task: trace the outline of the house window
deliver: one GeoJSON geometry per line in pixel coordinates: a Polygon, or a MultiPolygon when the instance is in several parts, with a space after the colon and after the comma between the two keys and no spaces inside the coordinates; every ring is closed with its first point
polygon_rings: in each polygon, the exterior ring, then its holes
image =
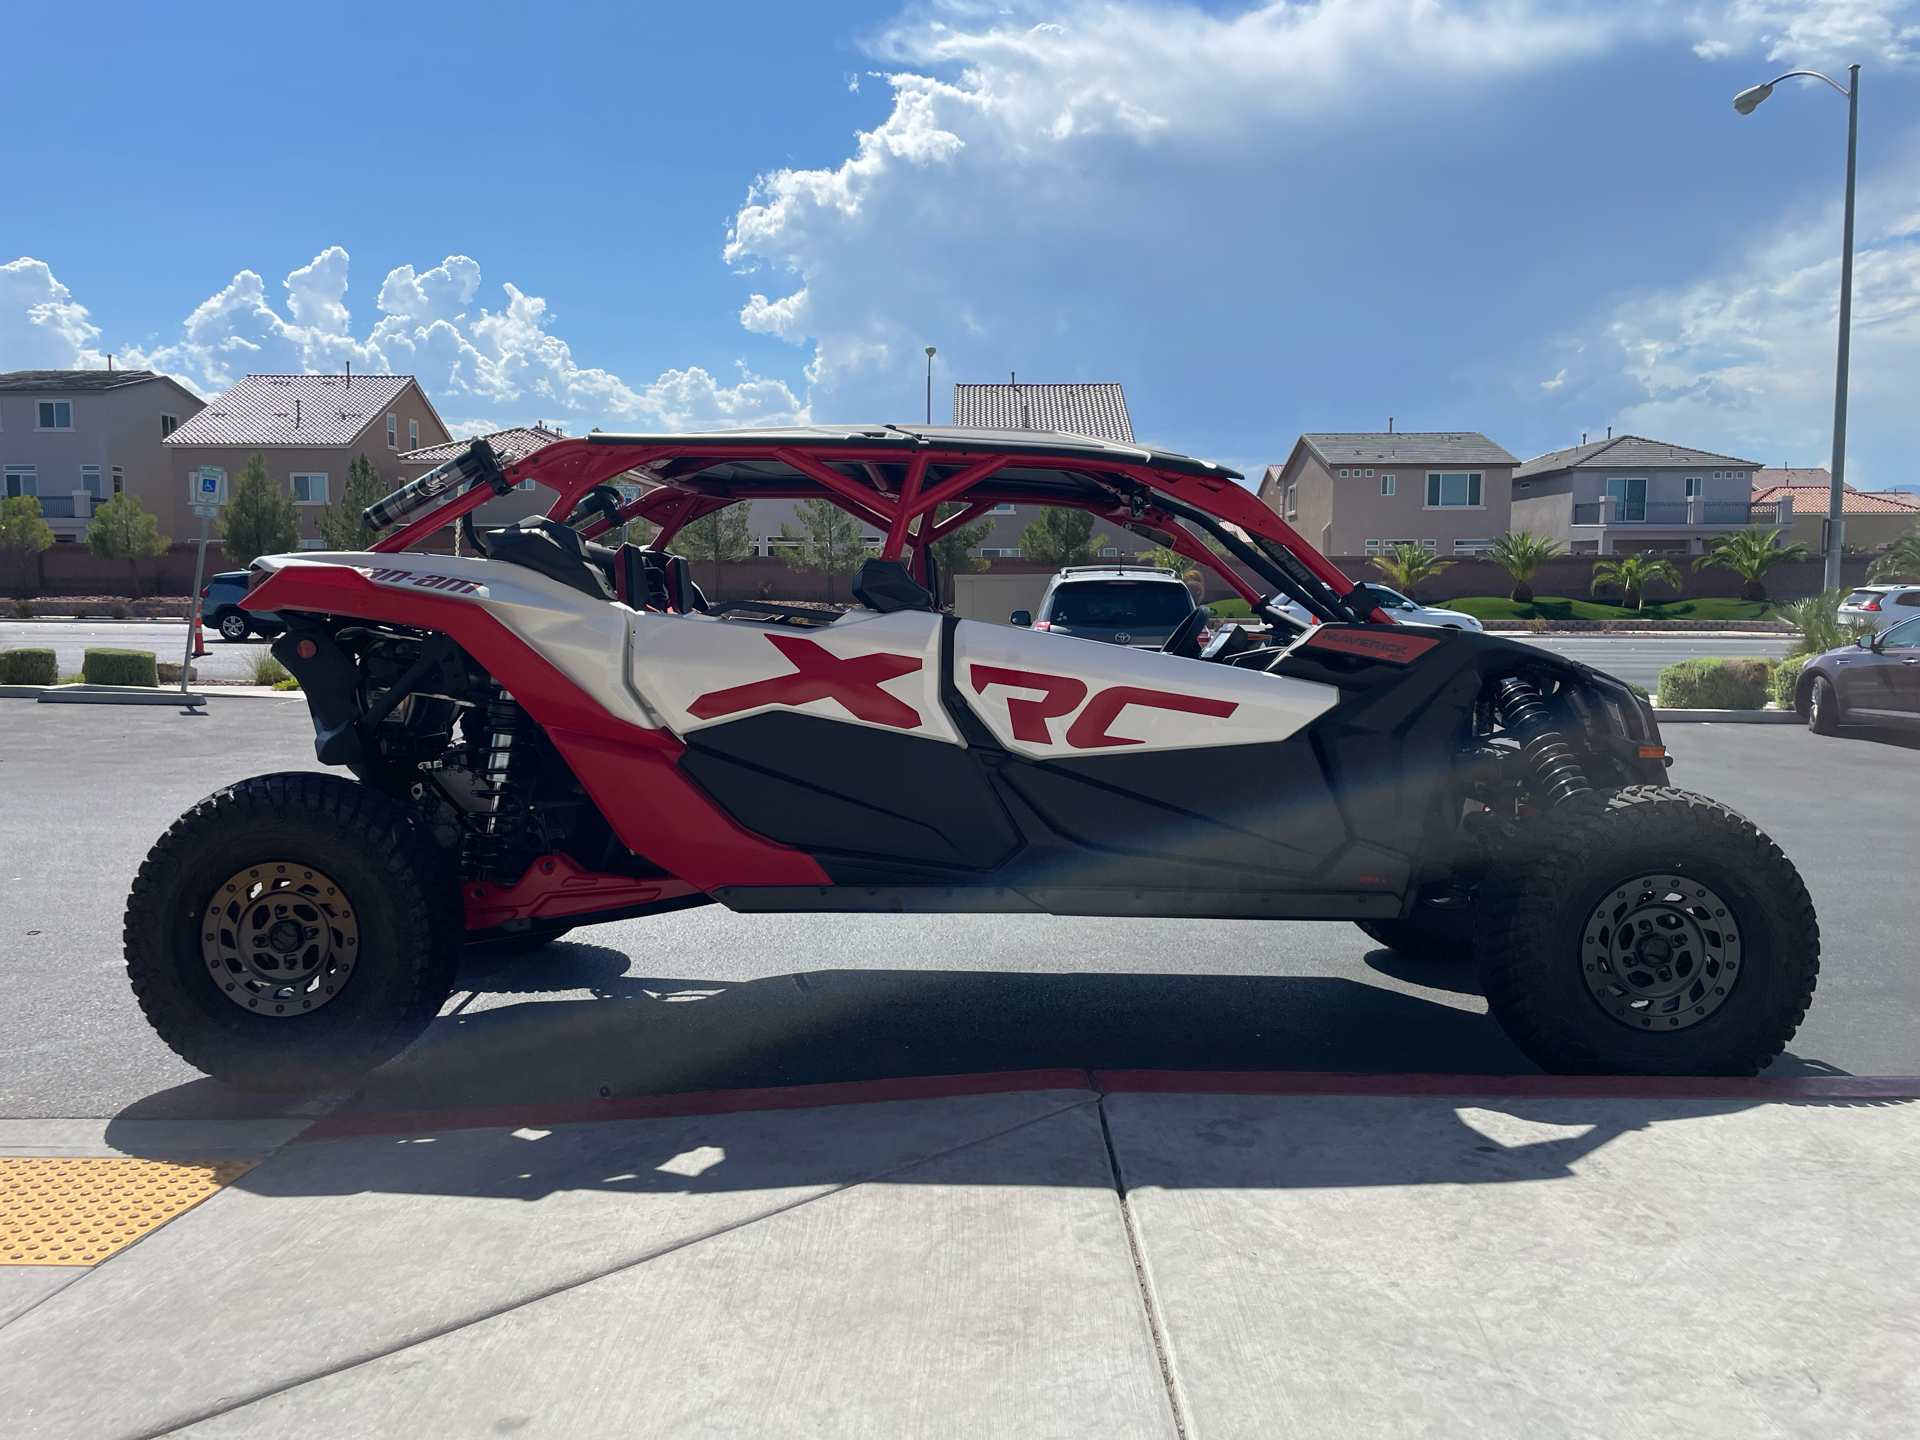
{"type": "Polygon", "coordinates": [[[162,413],[160,417],[160,432],[163,440],[179,427],[180,421],[179,417],[175,415],[162,413]]]}
{"type": "Polygon", "coordinates": [[[1703,477],[1686,477],[1685,482],[1685,497],[1690,499],[1701,496],[1703,485],[1703,477]]]}
{"type": "Polygon", "coordinates": [[[6,465],[5,470],[5,494],[7,498],[16,498],[24,496],[34,497],[38,495],[36,466],[30,465],[6,465]]]}
{"type": "Polygon", "coordinates": [[[1605,494],[1610,504],[1608,508],[1611,513],[1603,517],[1610,523],[1645,523],[1646,477],[1608,477],[1605,483],[1605,494]]]}
{"type": "Polygon", "coordinates": [[[321,538],[303,538],[300,542],[300,548],[304,550],[319,550],[327,548],[326,541],[321,538]]]}
{"type": "Polygon", "coordinates": [[[1374,472],[1371,468],[1364,471],[1365,478],[1371,478],[1374,476],[1374,472]]]}
{"type": "Polygon", "coordinates": [[[1286,512],[1287,517],[1291,519],[1297,516],[1297,485],[1289,485],[1286,490],[1285,498],[1286,512]]]}
{"type": "Polygon", "coordinates": [[[1493,543],[1490,538],[1478,538],[1474,539],[1456,539],[1453,543],[1453,551],[1454,555],[1476,556],[1484,553],[1492,548],[1493,543]]]}
{"type": "Polygon", "coordinates": [[[1011,514],[1015,513],[1015,507],[1011,504],[995,504],[989,513],[994,514],[1011,514]]]}
{"type": "Polygon", "coordinates": [[[112,494],[117,495],[124,493],[124,479],[123,468],[115,465],[111,470],[112,494]]]}
{"type": "Polygon", "coordinates": [[[1376,555],[1380,553],[1381,542],[1377,539],[1368,539],[1364,541],[1364,550],[1367,555],[1376,555]]]}
{"type": "Polygon", "coordinates": [[[531,491],[537,488],[537,482],[532,479],[526,479],[517,483],[514,487],[516,490],[527,491],[531,491]]]}
{"type": "Polygon", "coordinates": [[[389,448],[397,448],[397,417],[390,413],[386,418],[386,442],[389,448]]]}
{"type": "Polygon", "coordinates": [[[1405,545],[1414,545],[1418,542],[1411,539],[1385,539],[1380,542],[1383,551],[1391,552],[1397,547],[1405,545]]]}
{"type": "Polygon", "coordinates": [[[792,539],[780,534],[766,536],[766,543],[769,556],[777,549],[790,549],[799,547],[800,541],[792,539]]]}
{"type": "Polygon", "coordinates": [[[1383,474],[1380,478],[1380,492],[1382,496],[1390,497],[1396,494],[1396,477],[1392,474],[1383,474]]]}
{"type": "Polygon", "coordinates": [[[984,558],[1006,558],[1010,559],[1021,558],[1022,552],[1019,547],[1012,548],[983,548],[977,553],[984,558]]]}
{"type": "Polygon", "coordinates": [[[327,475],[323,473],[297,473],[290,476],[293,498],[296,504],[323,505],[327,503],[327,475]]]}
{"type": "Polygon", "coordinates": [[[1428,508],[1479,508],[1482,504],[1482,474],[1475,472],[1429,472],[1427,478],[1427,497],[1426,504],[1428,508]]]}
{"type": "Polygon", "coordinates": [[[44,430],[70,430],[72,426],[70,402],[58,401],[54,402],[38,402],[38,428],[44,430]]]}
{"type": "Polygon", "coordinates": [[[1420,544],[1422,549],[1429,553],[1437,553],[1437,539],[1421,539],[1420,544]]]}
{"type": "Polygon", "coordinates": [[[418,421],[410,419],[408,423],[408,449],[413,450],[419,448],[419,428],[418,421]]]}
{"type": "Polygon", "coordinates": [[[81,470],[82,487],[96,500],[106,499],[102,467],[98,465],[82,465],[81,470]]]}
{"type": "Polygon", "coordinates": [[[1733,472],[1733,478],[1739,480],[1743,480],[1747,479],[1747,472],[1743,471],[1733,472]]]}
{"type": "Polygon", "coordinates": [[[1118,558],[1121,552],[1115,547],[1108,547],[1101,550],[1098,554],[1103,558],[1118,558]]]}

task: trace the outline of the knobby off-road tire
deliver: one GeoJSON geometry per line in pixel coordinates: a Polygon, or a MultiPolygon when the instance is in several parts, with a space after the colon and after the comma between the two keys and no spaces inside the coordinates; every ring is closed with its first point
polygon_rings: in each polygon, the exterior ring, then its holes
{"type": "Polygon", "coordinates": [[[1470,907],[1443,910],[1423,905],[1416,910],[1416,917],[1407,919],[1356,921],[1356,926],[1371,938],[1408,959],[1424,962],[1467,962],[1475,958],[1472,931],[1474,910],[1470,907]]]}
{"type": "Polygon", "coordinates": [[[1839,728],[1840,707],[1837,692],[1831,681],[1822,675],[1816,675],[1809,695],[1808,726],[1813,733],[1828,736],[1837,735],[1839,728]]]}
{"type": "Polygon", "coordinates": [[[1527,850],[1480,890],[1476,951],[1491,1012],[1517,1046],[1546,1072],[1563,1074],[1752,1075],[1779,1054],[1806,1014],[1818,973],[1819,932],[1811,900],[1796,870],[1774,843],[1738,814],[1706,797],[1653,785],[1575,796],[1529,827],[1527,850]]]}
{"type": "Polygon", "coordinates": [[[251,1090],[303,1090],[338,1087],[405,1049],[433,1020],[451,990],[464,929],[456,876],[425,829],[402,806],[361,784],[323,773],[284,773],[249,779],[212,795],[178,819],[154,846],[134,881],[126,913],[124,939],[130,983],[145,1014],[163,1040],[188,1063],[216,1078],[251,1090]],[[247,966],[249,957],[273,965],[272,944],[282,946],[289,983],[282,989],[247,966]],[[223,899],[237,885],[236,902],[223,899]]]}

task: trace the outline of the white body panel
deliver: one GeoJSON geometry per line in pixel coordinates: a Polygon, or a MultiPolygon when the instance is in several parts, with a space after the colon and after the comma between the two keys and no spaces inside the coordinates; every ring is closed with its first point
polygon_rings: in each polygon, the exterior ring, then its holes
{"type": "Polygon", "coordinates": [[[1288,738],[1338,702],[1336,687],[1131,648],[962,620],[955,639],[955,682],[959,691],[1000,742],[1014,752],[1036,759],[1270,742],[1288,738]]]}
{"type": "Polygon", "coordinates": [[[633,618],[633,683],[672,730],[680,734],[770,711],[792,710],[833,720],[961,744],[961,738],[941,704],[939,692],[941,616],[920,610],[885,614],[855,609],[828,627],[804,628],[695,615],[642,614],[633,618]],[[832,687],[842,694],[808,695],[832,687]]]}

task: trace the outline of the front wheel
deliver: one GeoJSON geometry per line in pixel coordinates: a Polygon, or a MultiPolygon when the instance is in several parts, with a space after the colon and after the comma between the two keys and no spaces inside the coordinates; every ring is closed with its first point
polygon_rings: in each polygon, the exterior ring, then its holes
{"type": "Polygon", "coordinates": [[[1517,1046],[1545,1071],[1562,1074],[1753,1075],[1780,1053],[1803,1019],[1818,977],[1819,935],[1812,904],[1798,873],[1776,845],[1740,815],[1704,797],[1652,785],[1576,796],[1530,827],[1526,855],[1481,888],[1476,951],[1491,1012],[1517,1046]]]}
{"type": "Polygon", "coordinates": [[[248,637],[250,626],[245,615],[237,611],[229,611],[222,615],[218,623],[218,631],[224,640],[233,643],[244,642],[248,637]]]}
{"type": "Polygon", "coordinates": [[[130,982],[143,1011],[162,1039],[192,1066],[238,1087],[263,1090],[312,1090],[348,1083],[401,1051],[431,1023],[452,987],[463,929],[456,876],[410,811],[365,786],[329,774],[289,773],[253,778],[216,793],[182,816],[154,846],[134,881],[126,912],[125,947],[130,982]]]}
{"type": "Polygon", "coordinates": [[[1840,710],[1835,686],[1823,675],[1816,675],[1810,694],[1807,722],[1810,730],[1814,733],[1826,736],[1838,734],[1840,710]]]}

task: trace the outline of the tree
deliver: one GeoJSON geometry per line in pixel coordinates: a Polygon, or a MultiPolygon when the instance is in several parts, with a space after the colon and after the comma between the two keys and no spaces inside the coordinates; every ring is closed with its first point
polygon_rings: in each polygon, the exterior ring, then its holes
{"type": "MultiPolygon", "coordinates": [[[[943,589],[948,585],[948,577],[964,573],[976,573],[991,568],[989,558],[968,554],[970,550],[980,545],[993,531],[996,523],[990,518],[983,518],[971,524],[961,526],[933,542],[932,549],[943,589]]],[[[935,522],[943,521],[961,512],[966,507],[956,502],[948,502],[939,506],[934,517],[935,522]]]]}
{"type": "Polygon", "coordinates": [[[1106,543],[1106,536],[1093,536],[1094,517],[1089,511],[1069,507],[1044,507],[1037,518],[1023,529],[1021,539],[1022,557],[1056,568],[1087,564],[1106,543]]]}
{"type": "Polygon", "coordinates": [[[383,532],[367,524],[363,517],[364,510],[387,494],[387,486],[364,451],[349,463],[344,487],[338,500],[326,508],[318,517],[317,526],[327,549],[337,551],[358,552],[367,550],[383,532]]]}
{"type": "MultiPolygon", "coordinates": [[[[17,496],[0,500],[0,553],[7,557],[10,569],[18,569],[24,581],[30,565],[37,568],[35,557],[55,543],[54,533],[42,518],[39,500],[32,496],[17,496]]],[[[38,589],[37,572],[30,592],[38,589]]]]}
{"type": "Polygon", "coordinates": [[[1516,603],[1531,604],[1535,597],[1530,583],[1535,574],[1550,560],[1563,553],[1560,541],[1534,536],[1529,530],[1516,533],[1510,532],[1499,535],[1485,553],[1488,558],[1508,571],[1515,581],[1509,598],[1516,603]]]}
{"type": "Polygon", "coordinates": [[[1803,543],[1779,545],[1780,530],[1746,529],[1720,537],[1708,553],[1695,560],[1693,568],[1715,566],[1732,570],[1743,578],[1741,599],[1753,602],[1764,602],[1767,597],[1762,581],[1765,574],[1776,565],[1807,558],[1809,548],[1803,543]]]}
{"type": "Polygon", "coordinates": [[[1197,599],[1205,586],[1199,565],[1170,546],[1156,546],[1141,551],[1134,557],[1136,563],[1170,570],[1194,591],[1197,599]]]}
{"type": "Polygon", "coordinates": [[[286,553],[299,547],[299,515],[289,493],[269,479],[261,452],[255,452],[233,482],[228,506],[218,528],[227,562],[244,567],[260,555],[286,553]]]}
{"type": "Polygon", "coordinates": [[[669,550],[690,560],[710,563],[713,567],[713,585],[718,596],[721,564],[746,558],[754,552],[754,539],[749,523],[750,504],[742,500],[683,526],[668,545],[669,550]]]}
{"type": "Polygon", "coordinates": [[[1895,541],[1869,566],[1866,578],[1871,583],[1900,582],[1920,582],[1920,534],[1910,534],[1895,541]]]}
{"type": "Polygon", "coordinates": [[[798,527],[782,521],[781,538],[794,543],[780,547],[780,553],[790,567],[796,570],[815,569],[826,575],[829,601],[833,598],[833,581],[836,576],[852,574],[868,556],[868,549],[862,539],[861,526],[855,518],[830,500],[820,499],[796,503],[795,511],[798,527]]]}
{"type": "Polygon", "coordinates": [[[1604,588],[1617,585],[1621,589],[1626,607],[1637,612],[1641,609],[1645,588],[1656,581],[1668,584],[1678,593],[1684,584],[1681,574],[1670,561],[1649,555],[1628,555],[1613,561],[1596,563],[1590,592],[1597,593],[1604,588]]]}
{"type": "Polygon", "coordinates": [[[159,532],[157,517],[146,511],[137,497],[129,491],[114,496],[96,509],[85,538],[90,552],[101,559],[127,559],[135,595],[139,593],[137,566],[139,559],[165,554],[172,541],[159,532]]]}
{"type": "Polygon", "coordinates": [[[1839,588],[1780,607],[1776,612],[1776,617],[1791,624],[1798,633],[1786,654],[1785,659],[1816,656],[1853,643],[1856,631],[1838,618],[1838,608],[1848,591],[1839,588]]]}
{"type": "Polygon", "coordinates": [[[1411,598],[1417,599],[1416,590],[1419,585],[1454,562],[1438,558],[1436,554],[1415,543],[1403,542],[1390,547],[1389,555],[1374,558],[1371,563],[1392,582],[1394,587],[1411,598]]]}

